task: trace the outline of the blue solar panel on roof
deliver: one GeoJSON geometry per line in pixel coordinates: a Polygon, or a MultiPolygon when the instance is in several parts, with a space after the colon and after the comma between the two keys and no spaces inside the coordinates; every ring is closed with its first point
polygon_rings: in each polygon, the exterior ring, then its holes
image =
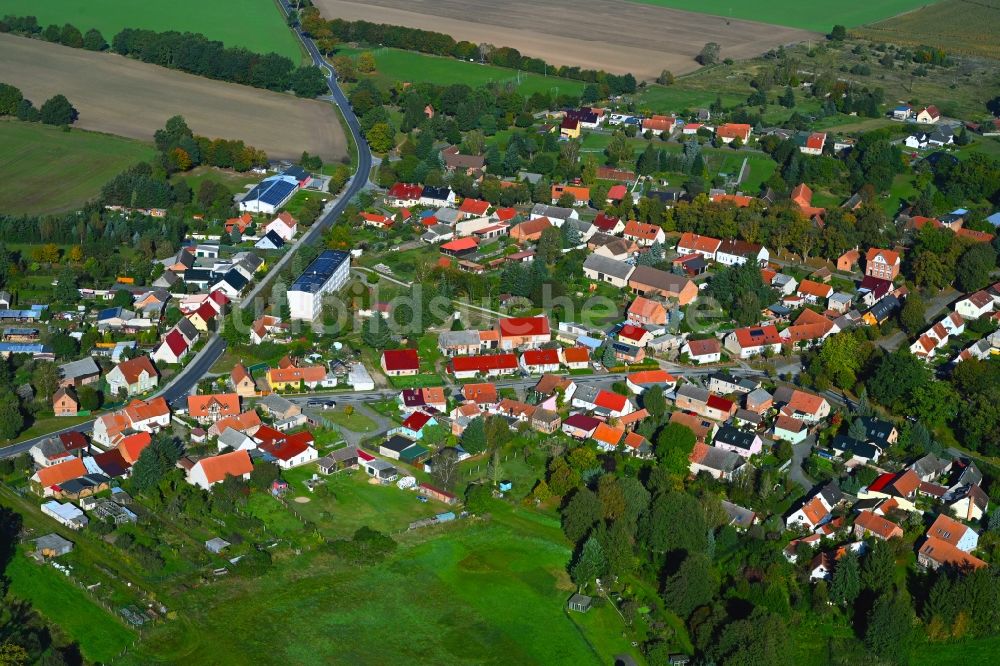
{"type": "Polygon", "coordinates": [[[295,282],[292,286],[292,291],[306,291],[311,292],[317,289],[333,275],[344,262],[349,260],[349,253],[337,250],[327,250],[318,256],[295,282]]]}

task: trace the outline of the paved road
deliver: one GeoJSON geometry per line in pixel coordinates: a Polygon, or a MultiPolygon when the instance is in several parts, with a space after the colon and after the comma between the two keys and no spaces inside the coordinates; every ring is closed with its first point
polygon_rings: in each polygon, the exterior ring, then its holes
{"type": "MultiPolygon", "coordinates": [[[[318,243],[322,234],[341,214],[351,200],[366,187],[372,166],[372,154],[362,134],[358,120],[337,82],[334,72],[326,63],[312,41],[296,28],[295,32],[306,48],[316,65],[328,73],[327,84],[331,93],[329,97],[341,109],[358,151],[358,168],[335,203],[327,208],[317,220],[275,266],[264,276],[238,305],[241,310],[249,309],[257,296],[301,247],[318,243]]],[[[162,396],[171,404],[191,393],[201,379],[225,352],[226,342],[214,334],[188,365],[155,395],[162,396]]],[[[0,449],[0,459],[24,453],[40,441],[54,435],[72,431],[89,432],[94,424],[93,420],[0,449]]],[[[286,14],[289,10],[287,3],[282,0],[281,5],[286,14]]]]}
{"type": "MultiPolygon", "coordinates": [[[[925,303],[925,320],[927,324],[937,320],[948,305],[958,298],[962,294],[950,287],[949,287],[925,303]]],[[[886,338],[879,340],[878,345],[888,351],[894,351],[902,344],[908,341],[906,333],[902,331],[899,331],[886,338]]]]}

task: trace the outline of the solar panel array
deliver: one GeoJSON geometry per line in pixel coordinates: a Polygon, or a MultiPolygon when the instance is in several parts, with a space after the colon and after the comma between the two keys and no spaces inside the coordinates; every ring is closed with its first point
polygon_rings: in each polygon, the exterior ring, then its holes
{"type": "Polygon", "coordinates": [[[257,200],[265,204],[273,206],[278,206],[288,198],[297,188],[297,183],[286,180],[279,177],[264,180],[253,187],[243,200],[247,202],[257,200]]]}
{"type": "Polygon", "coordinates": [[[292,286],[291,291],[315,292],[333,275],[344,262],[349,260],[350,255],[346,252],[337,250],[327,250],[318,256],[295,282],[292,286]]]}

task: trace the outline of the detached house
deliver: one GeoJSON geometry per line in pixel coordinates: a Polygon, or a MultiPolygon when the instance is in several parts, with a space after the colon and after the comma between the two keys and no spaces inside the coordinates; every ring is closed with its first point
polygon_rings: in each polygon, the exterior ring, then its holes
{"type": "Polygon", "coordinates": [[[875,248],[870,248],[866,255],[865,275],[872,277],[891,281],[895,280],[899,273],[901,265],[900,257],[898,253],[894,251],[875,248]]]}
{"type": "Polygon", "coordinates": [[[238,395],[234,393],[228,394],[192,395],[187,397],[187,408],[188,414],[202,424],[210,424],[226,418],[240,415],[240,400],[238,395]]]}
{"type": "Polygon", "coordinates": [[[204,458],[196,462],[187,473],[187,482],[209,491],[213,485],[223,482],[228,475],[248,480],[254,466],[247,450],[238,450],[228,453],[204,458]]]}
{"type": "Polygon", "coordinates": [[[129,396],[145,393],[157,388],[159,376],[148,356],[139,356],[122,362],[105,375],[110,394],[116,396],[123,392],[129,396]]]}
{"type": "Polygon", "coordinates": [[[656,225],[651,224],[647,224],[632,220],[626,224],[623,233],[624,238],[641,246],[650,246],[656,243],[663,244],[665,241],[665,234],[662,228],[656,225]]]}
{"type": "Polygon", "coordinates": [[[551,340],[551,332],[549,322],[545,315],[531,317],[515,317],[501,318],[498,323],[497,328],[500,338],[500,350],[511,350],[521,348],[535,348],[551,340]]]}
{"type": "Polygon", "coordinates": [[[629,320],[640,325],[665,325],[667,322],[667,311],[663,304],[659,302],[639,296],[632,303],[629,307],[626,315],[629,320]]]}
{"type": "Polygon", "coordinates": [[[613,259],[597,254],[590,254],[583,264],[584,275],[590,280],[608,283],[620,288],[628,286],[629,278],[636,269],[636,267],[623,261],[613,259]]]}
{"type": "Polygon", "coordinates": [[[387,376],[391,377],[412,376],[419,373],[419,366],[420,362],[417,350],[413,349],[402,349],[400,350],[385,350],[382,355],[381,364],[383,370],[387,376]]]}
{"type": "Polygon", "coordinates": [[[727,266],[742,265],[749,261],[761,266],[766,265],[769,260],[769,251],[762,245],[739,240],[729,240],[721,242],[715,254],[715,261],[727,266]]]}
{"type": "Polygon", "coordinates": [[[721,345],[719,340],[715,338],[709,338],[698,340],[688,340],[680,349],[681,354],[687,355],[691,362],[699,365],[719,362],[721,359],[721,345]]]}
{"type": "Polygon", "coordinates": [[[668,299],[675,299],[678,304],[682,306],[693,302],[698,296],[698,287],[693,281],[685,277],[677,275],[648,266],[637,266],[632,272],[628,280],[628,286],[638,294],[644,296],[656,296],[668,299]]]}
{"type": "Polygon", "coordinates": [[[722,244],[721,240],[688,232],[682,234],[675,249],[680,255],[697,254],[702,256],[707,260],[715,260],[717,252],[722,244]]]}

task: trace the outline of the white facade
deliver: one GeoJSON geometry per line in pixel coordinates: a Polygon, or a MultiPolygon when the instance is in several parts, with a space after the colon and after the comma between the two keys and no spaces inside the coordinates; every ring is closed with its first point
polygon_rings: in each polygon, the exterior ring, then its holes
{"type": "Polygon", "coordinates": [[[348,281],[350,273],[350,255],[340,251],[325,251],[308,267],[287,292],[290,314],[292,319],[313,320],[320,313],[322,299],[325,294],[337,291],[348,281]]]}

